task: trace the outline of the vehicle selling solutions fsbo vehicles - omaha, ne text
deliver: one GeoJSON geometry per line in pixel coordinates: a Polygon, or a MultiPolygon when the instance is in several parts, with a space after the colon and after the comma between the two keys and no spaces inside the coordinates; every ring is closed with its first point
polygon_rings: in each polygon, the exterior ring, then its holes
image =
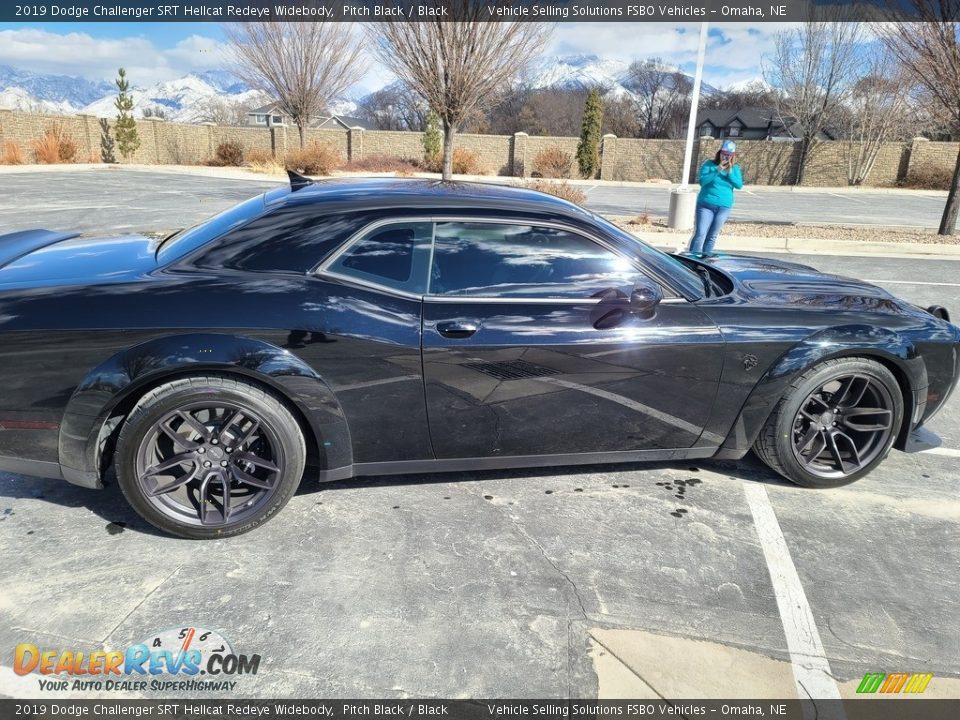
{"type": "Polygon", "coordinates": [[[267,520],[289,500],[304,475],[330,480],[373,474],[740,456],[752,449],[776,472],[804,486],[831,487],[861,478],[943,406],[956,383],[960,333],[942,308],[917,308],[872,285],[783,261],[733,256],[699,259],[662,253],[591,213],[552,196],[514,187],[415,180],[311,181],[291,173],[291,185],[254,198],[192,228],[161,238],[134,236],[96,239],[35,229],[0,236],[0,469],[98,488],[111,465],[130,504],[149,522],[178,536],[205,538],[239,534],[267,520]]]}

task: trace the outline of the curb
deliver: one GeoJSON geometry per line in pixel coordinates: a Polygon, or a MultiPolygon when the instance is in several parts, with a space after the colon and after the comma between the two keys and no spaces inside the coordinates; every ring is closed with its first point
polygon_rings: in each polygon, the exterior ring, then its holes
{"type": "MultiPolygon", "coordinates": [[[[719,251],[810,255],[815,254],[837,256],[915,257],[940,258],[950,260],[960,260],[960,244],[870,242],[833,240],[814,238],[780,238],[737,236],[728,236],[720,238],[719,251]]],[[[647,235],[640,233],[631,233],[648,244],[674,252],[680,247],[685,247],[689,239],[689,233],[659,233],[647,235]]]]}

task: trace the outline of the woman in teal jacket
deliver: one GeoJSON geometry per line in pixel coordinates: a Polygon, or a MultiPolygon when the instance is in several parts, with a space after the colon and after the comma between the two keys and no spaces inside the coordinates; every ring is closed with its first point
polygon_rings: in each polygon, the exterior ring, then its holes
{"type": "Polygon", "coordinates": [[[694,232],[688,249],[689,253],[702,256],[711,256],[718,236],[732,209],[734,202],[734,190],[743,188],[743,181],[740,167],[735,162],[736,144],[728,139],[723,143],[714,160],[707,160],[700,169],[699,178],[700,189],[697,200],[694,232]]]}

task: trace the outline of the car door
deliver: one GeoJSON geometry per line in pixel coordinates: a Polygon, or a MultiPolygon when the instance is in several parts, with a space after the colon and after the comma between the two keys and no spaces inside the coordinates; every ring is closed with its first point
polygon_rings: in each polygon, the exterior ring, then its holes
{"type": "Polygon", "coordinates": [[[423,367],[428,419],[435,456],[442,459],[598,453],[689,448],[697,442],[714,404],[722,363],[722,339],[716,326],[693,304],[669,294],[646,319],[626,310],[636,282],[651,285],[640,266],[605,243],[558,224],[487,220],[435,222],[430,284],[423,305],[423,367]]]}

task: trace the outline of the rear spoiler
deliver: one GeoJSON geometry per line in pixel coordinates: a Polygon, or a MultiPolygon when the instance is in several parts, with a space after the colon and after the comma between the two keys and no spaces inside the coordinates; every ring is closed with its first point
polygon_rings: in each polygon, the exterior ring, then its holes
{"type": "Polygon", "coordinates": [[[7,266],[22,257],[42,248],[79,236],[80,232],[55,232],[41,229],[16,232],[0,235],[0,268],[7,266]]]}

